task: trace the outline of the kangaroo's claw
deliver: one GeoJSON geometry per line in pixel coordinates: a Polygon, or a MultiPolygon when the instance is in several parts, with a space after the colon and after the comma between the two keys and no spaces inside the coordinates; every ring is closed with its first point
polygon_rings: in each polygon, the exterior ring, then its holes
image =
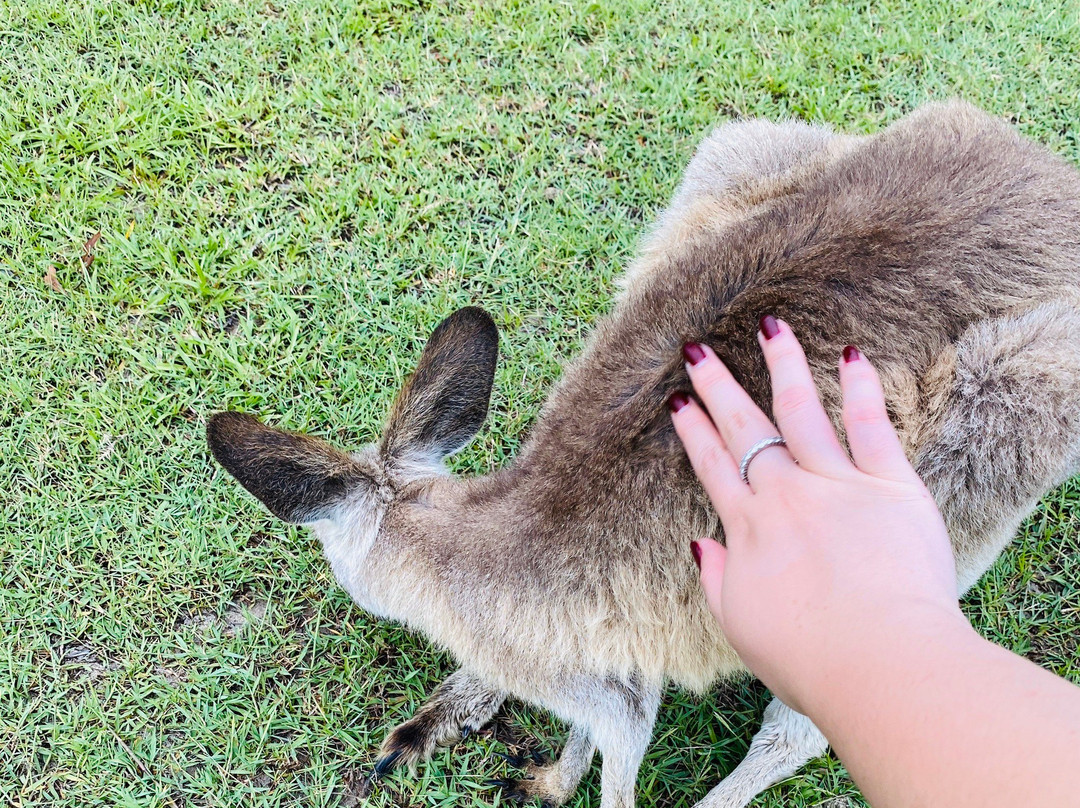
{"type": "Polygon", "coordinates": [[[375,762],[375,764],[371,774],[369,775],[369,779],[376,779],[382,776],[391,770],[404,752],[401,750],[396,750],[375,762]]]}
{"type": "Polygon", "coordinates": [[[522,768],[530,761],[534,764],[539,767],[546,765],[550,761],[547,755],[539,751],[534,750],[526,755],[511,755],[499,752],[492,752],[491,754],[502,759],[509,765],[516,768],[522,768]]]}
{"type": "Polygon", "coordinates": [[[492,752],[493,755],[505,761],[509,765],[516,768],[520,768],[525,764],[526,758],[519,755],[510,755],[499,752],[492,752]]]}

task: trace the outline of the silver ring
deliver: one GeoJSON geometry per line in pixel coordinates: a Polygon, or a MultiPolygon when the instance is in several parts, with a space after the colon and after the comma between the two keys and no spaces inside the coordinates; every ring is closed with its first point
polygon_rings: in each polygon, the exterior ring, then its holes
{"type": "Polygon", "coordinates": [[[749,485],[748,472],[750,464],[757,455],[768,448],[775,446],[786,446],[786,442],[784,438],[780,436],[776,436],[757,441],[743,456],[739,469],[740,477],[743,483],[749,485]]]}

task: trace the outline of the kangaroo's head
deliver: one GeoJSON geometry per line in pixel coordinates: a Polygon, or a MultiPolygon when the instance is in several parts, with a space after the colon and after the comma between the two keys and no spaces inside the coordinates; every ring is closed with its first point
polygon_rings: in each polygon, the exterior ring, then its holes
{"type": "Polygon", "coordinates": [[[412,375],[395,401],[382,440],[349,454],[317,439],[271,428],[249,415],[229,411],[214,415],[208,423],[207,438],[215,459],[243,486],[281,520],[311,527],[322,542],[337,576],[364,607],[379,612],[377,603],[365,603],[364,584],[355,578],[379,534],[384,517],[401,493],[421,480],[446,474],[444,459],[467,445],[479,430],[486,416],[497,358],[498,332],[490,316],[479,308],[467,307],[447,317],[433,332],[412,375]]]}

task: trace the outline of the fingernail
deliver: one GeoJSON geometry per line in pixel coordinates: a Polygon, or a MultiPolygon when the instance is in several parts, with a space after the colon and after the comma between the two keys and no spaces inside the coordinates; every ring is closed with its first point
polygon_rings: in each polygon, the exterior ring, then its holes
{"type": "Polygon", "coordinates": [[[759,321],[759,329],[767,341],[780,333],[779,325],[775,317],[771,315],[763,315],[759,321]]]}
{"type": "Polygon", "coordinates": [[[690,545],[691,553],[696,564],[699,570],[701,569],[701,549],[700,544],[695,540],[691,540],[690,545]]]}
{"type": "Polygon", "coordinates": [[[849,345],[843,349],[843,359],[845,363],[850,363],[860,359],[862,355],[856,347],[849,345]]]}
{"type": "Polygon", "coordinates": [[[682,352],[687,362],[692,365],[696,365],[707,356],[700,345],[696,343],[687,343],[683,345],[682,352]]]}
{"type": "Polygon", "coordinates": [[[685,393],[677,392],[672,394],[668,400],[668,407],[673,413],[677,413],[689,403],[690,399],[685,393]]]}

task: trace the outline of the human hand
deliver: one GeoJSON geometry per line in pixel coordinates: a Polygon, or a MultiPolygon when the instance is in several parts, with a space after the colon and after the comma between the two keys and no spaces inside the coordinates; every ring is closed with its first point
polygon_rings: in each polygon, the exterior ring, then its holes
{"type": "Polygon", "coordinates": [[[847,348],[840,362],[843,414],[851,456],[843,449],[820,401],[801,347],[788,325],[766,316],[758,336],[772,379],[774,412],[779,430],[758,408],[709,347],[691,344],[684,348],[690,379],[707,412],[688,396],[676,392],[669,403],[676,431],[725,528],[726,547],[707,539],[693,544],[711,610],[742,660],[788,705],[807,713],[806,702],[836,667],[857,660],[864,645],[914,621],[922,632],[966,622],[959,610],[954,561],[946,530],[936,504],[906,458],[887,415],[882,388],[873,366],[855,349],[847,348]],[[740,480],[739,461],[757,441],[779,434],[788,445],[765,449],[749,464],[749,486],[740,480]]]}

